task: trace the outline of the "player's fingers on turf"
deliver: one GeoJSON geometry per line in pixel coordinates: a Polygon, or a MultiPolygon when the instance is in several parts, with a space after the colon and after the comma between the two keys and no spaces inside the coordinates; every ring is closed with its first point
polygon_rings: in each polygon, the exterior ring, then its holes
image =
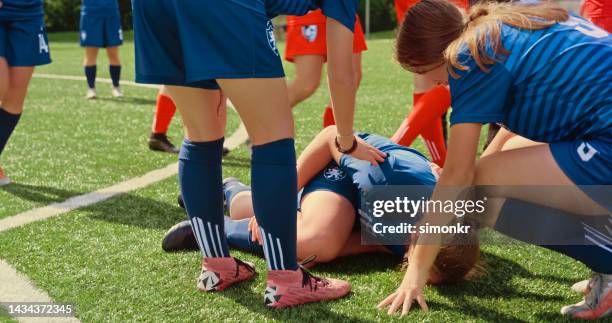
{"type": "Polygon", "coordinates": [[[410,310],[412,303],[412,299],[409,294],[407,294],[404,299],[403,306],[402,310],[401,317],[405,316],[410,310]]]}
{"type": "Polygon", "coordinates": [[[390,304],[396,296],[397,295],[397,291],[388,296],[376,306],[380,309],[381,309],[390,304]]]}
{"type": "Polygon", "coordinates": [[[397,294],[390,307],[388,311],[388,314],[391,315],[397,312],[398,308],[399,309],[403,302],[405,298],[405,293],[403,292],[401,292],[397,294]]]}
{"type": "Polygon", "coordinates": [[[424,312],[428,312],[428,305],[427,305],[424,297],[422,293],[419,293],[419,295],[417,295],[416,299],[421,308],[424,312]]]}

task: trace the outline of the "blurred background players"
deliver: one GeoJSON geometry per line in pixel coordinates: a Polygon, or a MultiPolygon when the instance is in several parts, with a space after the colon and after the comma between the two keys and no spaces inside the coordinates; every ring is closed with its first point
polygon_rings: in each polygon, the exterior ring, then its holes
{"type": "Polygon", "coordinates": [[[101,47],[106,49],[109,62],[109,73],[112,80],[112,96],[121,98],[122,94],[119,85],[121,70],[121,65],[119,57],[119,47],[123,42],[123,37],[121,25],[121,20],[117,0],[83,0],[81,8],[80,33],[80,45],[85,48],[84,69],[88,85],[88,90],[86,94],[86,99],[93,99],[97,97],[95,86],[97,67],[96,63],[98,52],[101,47]]]}
{"type": "MultiPolygon", "coordinates": [[[[24,101],[28,90],[28,86],[34,70],[34,66],[47,64],[51,62],[47,36],[44,21],[43,0],[5,0],[0,2],[0,133],[0,155],[19,121],[23,111],[24,101]]],[[[0,186],[9,184],[10,180],[0,167],[0,186]]]]}
{"type": "MultiPolygon", "coordinates": [[[[287,33],[285,59],[295,64],[295,78],[288,83],[289,97],[292,108],[309,97],[318,89],[321,79],[323,66],[327,61],[327,43],[326,18],[319,9],[314,10],[303,16],[287,16],[287,33]]],[[[366,41],[358,15],[356,18],[353,42],[353,62],[356,87],[358,87],[362,76],[361,62],[362,58],[361,53],[367,49],[366,41]]],[[[330,101],[324,113],[323,127],[335,124],[334,117],[330,101]]]]}

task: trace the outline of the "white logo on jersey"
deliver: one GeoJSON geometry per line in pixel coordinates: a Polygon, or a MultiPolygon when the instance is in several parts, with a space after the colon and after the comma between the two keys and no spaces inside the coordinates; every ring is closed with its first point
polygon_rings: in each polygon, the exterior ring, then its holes
{"type": "Polygon", "coordinates": [[[82,40],[86,40],[87,36],[87,35],[86,31],[82,31],[81,34],[81,38],[82,40]]]}
{"type": "Polygon", "coordinates": [[[584,142],[577,148],[577,150],[578,154],[582,160],[582,161],[587,162],[594,157],[594,155],[598,153],[598,151],[588,143],[584,142]]]}
{"type": "Polygon", "coordinates": [[[44,36],[44,29],[45,28],[41,27],[41,33],[38,34],[39,44],[39,53],[43,53],[44,52],[49,53],[49,48],[44,36]]]}
{"type": "Polygon", "coordinates": [[[121,27],[118,31],[118,35],[120,40],[123,41],[123,33],[121,27]]]}
{"type": "Polygon", "coordinates": [[[302,33],[304,37],[307,41],[312,43],[313,42],[317,39],[318,33],[318,26],[316,25],[308,25],[303,27],[302,28],[302,33]]]}
{"type": "Polygon", "coordinates": [[[272,50],[276,56],[279,56],[279,52],[276,43],[274,32],[274,27],[271,21],[268,21],[266,32],[269,45],[272,50]]]}
{"type": "Polygon", "coordinates": [[[323,175],[327,180],[335,182],[343,179],[346,177],[346,173],[338,167],[330,167],[325,170],[323,175]]]}

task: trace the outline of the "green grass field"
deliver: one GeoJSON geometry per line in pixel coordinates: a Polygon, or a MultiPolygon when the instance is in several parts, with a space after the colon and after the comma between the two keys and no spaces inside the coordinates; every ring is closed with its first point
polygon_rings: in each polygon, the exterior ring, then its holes
{"type": "MultiPolygon", "coordinates": [[[[278,311],[263,307],[264,260],[235,251],[236,256],[256,263],[261,274],[253,281],[219,294],[197,293],[195,286],[200,260],[198,252],[166,254],[160,248],[160,240],[167,228],[186,217],[175,203],[178,188],[176,178],[171,178],[146,188],[50,219],[0,233],[0,257],[10,263],[58,302],[76,305],[78,318],[86,322],[110,321],[175,322],[254,321],[386,321],[390,319],[385,313],[374,309],[376,304],[395,289],[403,276],[398,259],[381,255],[366,255],[347,258],[313,268],[313,273],[349,280],[354,287],[350,297],[337,301],[278,311]]],[[[108,84],[98,84],[100,99],[93,101],[84,100],[85,82],[34,78],[32,82],[23,119],[0,161],[3,168],[16,183],[0,190],[0,219],[114,184],[175,162],[176,156],[150,152],[146,144],[152,118],[156,91],[147,88],[124,87],[125,98],[112,100],[108,84]]],[[[568,291],[572,283],[587,277],[589,271],[577,262],[544,249],[520,244],[494,246],[484,246],[482,255],[486,274],[475,281],[425,290],[431,313],[413,311],[405,320],[508,322],[562,320],[558,313],[561,306],[578,301],[580,297],[568,291]]],[[[370,50],[364,54],[364,77],[358,96],[356,129],[390,136],[406,115],[411,99],[411,77],[392,62],[393,41],[384,37],[369,42],[370,50]]],[[[37,69],[37,72],[80,76],[82,55],[75,32],[51,35],[51,47],[54,64],[37,69]]],[[[298,152],[320,131],[322,113],[328,99],[327,89],[323,85],[318,92],[295,110],[298,152]]],[[[224,175],[237,177],[249,182],[249,154],[243,146],[224,159],[224,175]]],[[[125,80],[133,80],[133,44],[129,41],[122,49],[125,80]]],[[[178,143],[181,137],[180,121],[174,121],[170,136],[178,143]]],[[[235,113],[229,113],[228,134],[237,127],[238,121],[235,113]]],[[[105,58],[99,60],[99,77],[107,77],[105,58]]],[[[417,140],[415,147],[425,153],[424,145],[417,140]]],[[[287,73],[290,78],[294,70],[289,64],[287,73]]],[[[0,321],[5,320],[5,314],[0,310],[0,321]]]]}

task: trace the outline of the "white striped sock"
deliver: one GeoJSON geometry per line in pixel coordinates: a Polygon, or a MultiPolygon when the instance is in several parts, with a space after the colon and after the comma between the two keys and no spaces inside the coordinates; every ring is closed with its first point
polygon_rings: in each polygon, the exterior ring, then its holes
{"type": "Polygon", "coordinates": [[[214,251],[215,255],[215,257],[219,257],[219,252],[218,254],[217,248],[214,237],[211,225],[211,223],[207,221],[208,230],[210,235],[207,237],[210,237],[210,241],[214,251]]]}

